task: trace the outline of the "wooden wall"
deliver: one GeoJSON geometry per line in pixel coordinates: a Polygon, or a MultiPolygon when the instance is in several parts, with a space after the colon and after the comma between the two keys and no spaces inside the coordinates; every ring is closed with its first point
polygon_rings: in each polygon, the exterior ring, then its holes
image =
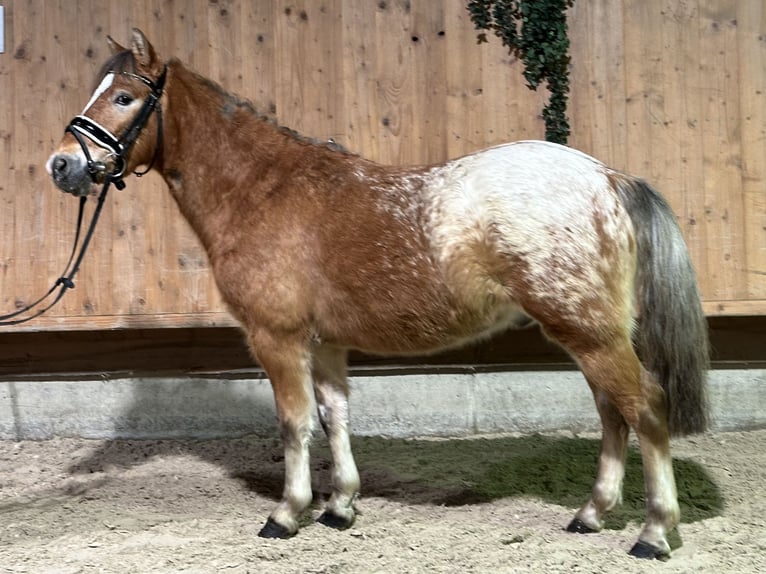
{"type": "MultiPolygon", "coordinates": [[[[440,161],[504,141],[542,137],[544,130],[539,115],[544,96],[525,89],[520,67],[495,40],[479,46],[462,0],[300,0],[296,1],[176,0],[0,0],[5,7],[5,53],[0,55],[0,314],[44,291],[60,273],[71,245],[77,201],[53,189],[43,168],[67,121],[82,108],[90,93],[96,71],[107,56],[106,33],[126,43],[131,26],[140,26],[164,56],[177,56],[232,91],[251,99],[258,108],[274,111],[281,122],[309,136],[334,139],[351,150],[384,163],[419,163],[440,161]]],[[[688,238],[709,314],[766,314],[766,11],[761,0],[578,0],[569,15],[572,45],[571,144],[619,168],[645,177],[668,197],[688,238]]],[[[207,268],[205,256],[156,175],[130,180],[124,192],[113,191],[75,288],[53,312],[20,329],[95,329],[125,327],[230,325],[207,268]]]]}
{"type": "Polygon", "coordinates": [[[691,249],[709,314],[766,314],[766,4],[761,0],[636,0],[622,2],[578,1],[570,17],[574,84],[570,112],[575,122],[570,144],[651,181],[670,199],[691,249]]]}

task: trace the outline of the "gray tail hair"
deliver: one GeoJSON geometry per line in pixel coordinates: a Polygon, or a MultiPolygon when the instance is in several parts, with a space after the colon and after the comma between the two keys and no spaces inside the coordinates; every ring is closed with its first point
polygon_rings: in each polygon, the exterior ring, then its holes
{"type": "Polygon", "coordinates": [[[672,436],[705,432],[709,422],[706,377],[709,364],[708,325],[703,311],[695,272],[680,229],[671,208],[662,196],[642,180],[625,175],[615,175],[612,179],[622,202],[629,214],[635,230],[637,246],[637,297],[640,313],[638,328],[634,334],[634,346],[646,369],[653,373],[664,390],[666,397],[669,431],[672,436]]]}

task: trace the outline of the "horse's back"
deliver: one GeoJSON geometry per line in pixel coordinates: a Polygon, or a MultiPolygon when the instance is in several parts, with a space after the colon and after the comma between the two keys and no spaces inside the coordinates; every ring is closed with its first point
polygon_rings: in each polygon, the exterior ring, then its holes
{"type": "Polygon", "coordinates": [[[514,226],[530,228],[535,225],[548,226],[567,218],[589,215],[594,208],[615,203],[616,195],[609,185],[607,167],[588,155],[567,147],[542,141],[522,141],[493,147],[449,162],[433,170],[434,205],[443,208],[443,216],[486,215],[490,217],[499,215],[512,216],[514,226]]]}

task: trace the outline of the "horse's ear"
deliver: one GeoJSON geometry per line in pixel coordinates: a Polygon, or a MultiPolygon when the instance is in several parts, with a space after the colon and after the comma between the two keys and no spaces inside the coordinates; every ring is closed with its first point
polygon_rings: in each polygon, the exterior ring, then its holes
{"type": "Polygon", "coordinates": [[[131,49],[134,56],[135,60],[139,67],[148,68],[156,61],[156,54],[153,47],[141,30],[134,28],[133,32],[131,49]]]}
{"type": "Polygon", "coordinates": [[[126,48],[122,46],[114,40],[111,36],[107,36],[106,39],[109,48],[112,55],[115,55],[126,50],[126,48]]]}

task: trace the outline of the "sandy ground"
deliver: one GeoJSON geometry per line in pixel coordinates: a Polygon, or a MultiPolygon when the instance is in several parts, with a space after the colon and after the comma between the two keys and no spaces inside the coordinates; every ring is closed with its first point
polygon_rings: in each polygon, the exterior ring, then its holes
{"type": "MultiPolygon", "coordinates": [[[[684,543],[667,563],[639,561],[626,554],[638,535],[642,504],[640,464],[636,452],[630,454],[624,504],[600,534],[576,535],[563,532],[577,505],[587,496],[597,450],[596,438],[565,435],[438,441],[355,438],[355,449],[363,480],[357,523],[342,533],[314,523],[310,514],[299,535],[289,540],[262,540],[255,536],[281,490],[282,458],[278,440],[269,438],[204,441],[98,441],[63,439],[40,442],[0,442],[0,573],[241,573],[562,572],[740,572],[766,572],[766,431],[706,435],[674,441],[674,456],[684,520],[679,530],[684,543]]],[[[326,495],[327,451],[318,440],[313,473],[318,502],[326,495]]]]}

